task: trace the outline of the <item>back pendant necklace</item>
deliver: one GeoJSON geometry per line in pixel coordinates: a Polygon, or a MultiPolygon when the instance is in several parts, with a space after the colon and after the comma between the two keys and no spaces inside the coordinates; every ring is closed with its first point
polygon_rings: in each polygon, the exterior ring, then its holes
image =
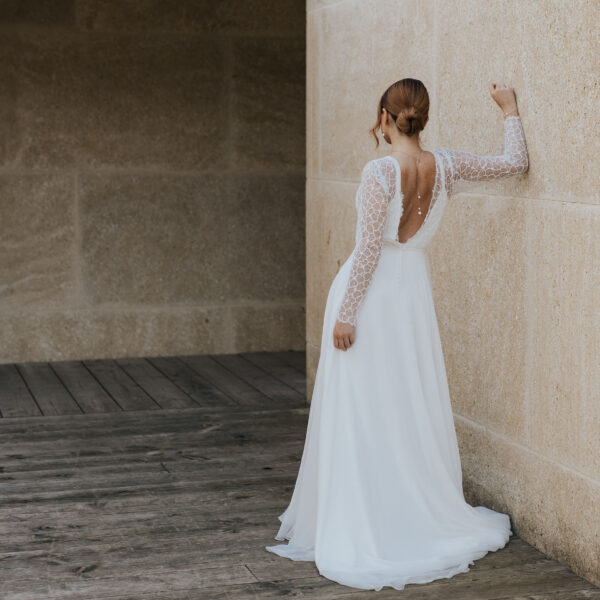
{"type": "MultiPolygon", "coordinates": [[[[418,203],[417,210],[417,214],[422,215],[422,210],[420,205],[421,195],[417,193],[417,199],[418,203]]],[[[399,150],[392,151],[394,152],[400,152],[414,159],[414,156],[403,151],[399,150]]],[[[421,155],[423,152],[423,150],[421,150],[417,159],[417,173],[418,171],[418,167],[421,155]]]]}

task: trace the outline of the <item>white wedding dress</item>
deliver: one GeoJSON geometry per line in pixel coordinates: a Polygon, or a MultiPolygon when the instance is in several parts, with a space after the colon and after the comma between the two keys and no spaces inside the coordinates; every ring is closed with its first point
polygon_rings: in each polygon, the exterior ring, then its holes
{"type": "Polygon", "coordinates": [[[463,497],[461,465],[425,249],[438,230],[454,183],[459,180],[487,180],[527,171],[528,155],[520,117],[511,115],[504,120],[504,155],[486,156],[442,148],[435,151],[436,175],[432,198],[423,225],[406,243],[398,242],[397,231],[403,210],[399,163],[389,155],[366,162],[356,196],[357,219],[355,248],[334,278],[327,299],[320,352],[303,453],[291,501],[279,518],[281,525],[274,539],[290,541],[265,548],[285,558],[314,561],[321,575],[349,587],[378,590],[387,585],[400,590],[408,583],[423,583],[468,571],[473,561],[504,546],[512,533],[509,516],[481,506],[473,507],[463,497]],[[345,352],[334,347],[332,332],[337,319],[355,325],[355,341],[345,352]]]}

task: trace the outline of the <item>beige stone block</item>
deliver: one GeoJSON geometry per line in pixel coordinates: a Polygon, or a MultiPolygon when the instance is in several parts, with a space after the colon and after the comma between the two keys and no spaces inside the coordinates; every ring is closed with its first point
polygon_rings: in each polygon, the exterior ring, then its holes
{"type": "Polygon", "coordinates": [[[567,565],[580,575],[596,584],[600,584],[600,535],[597,527],[600,522],[600,481],[566,468],[467,419],[457,416],[455,420],[462,462],[465,496],[472,505],[483,505],[509,514],[515,533],[551,557],[567,565]]]}
{"type": "Polygon", "coordinates": [[[306,87],[305,39],[299,38],[242,38],[234,40],[233,71],[231,89],[231,127],[233,151],[232,161],[236,169],[256,169],[305,171],[306,87]]]}
{"type": "Polygon", "coordinates": [[[74,184],[71,176],[47,174],[2,174],[0,178],[0,307],[4,310],[26,306],[31,307],[47,307],[73,304],[77,298],[76,277],[74,195],[74,184]]]}
{"type": "Polygon", "coordinates": [[[307,0],[306,5],[308,12],[320,9],[326,8],[333,4],[340,4],[344,2],[350,2],[353,0],[307,0]]]}
{"type": "MultiPolygon", "coordinates": [[[[488,83],[505,82],[515,88],[527,140],[530,162],[529,174],[506,179],[502,185],[503,195],[547,198],[574,201],[600,202],[599,177],[593,161],[582,160],[582,156],[595,156],[600,149],[600,125],[595,117],[600,98],[600,86],[595,84],[600,66],[599,38],[600,6],[597,2],[585,0],[567,3],[558,1],[535,0],[524,3],[495,1],[462,0],[458,11],[456,3],[439,3],[437,58],[439,64],[440,128],[440,145],[483,154],[501,154],[503,149],[502,113],[488,93],[488,83]]],[[[494,181],[477,184],[479,189],[491,193],[499,187],[494,181]]]]}
{"type": "Polygon", "coordinates": [[[298,300],[304,297],[304,177],[288,175],[167,176],[146,174],[128,175],[104,175],[83,176],[81,184],[81,201],[83,276],[84,299],[87,305],[108,304],[185,304],[201,302],[231,302],[235,300],[298,300]]]}
{"type": "Polygon", "coordinates": [[[16,67],[19,54],[19,44],[15,36],[0,32],[0,50],[2,54],[2,60],[0,60],[0,79],[3,83],[0,87],[0,165],[5,166],[9,165],[16,159],[19,147],[20,126],[19,128],[17,104],[19,93],[18,76],[16,67]]]}
{"type": "Polygon", "coordinates": [[[126,31],[232,34],[273,35],[303,35],[305,8],[304,2],[296,0],[232,0],[222,1],[206,0],[165,2],[161,0],[75,0],[78,25],[83,29],[97,31],[126,31]]]}
{"type": "Polygon", "coordinates": [[[305,350],[305,327],[306,313],[304,303],[298,302],[290,303],[269,303],[250,305],[231,306],[231,313],[233,332],[233,345],[236,352],[305,350]]]}
{"type": "Polygon", "coordinates": [[[537,201],[532,203],[528,228],[529,281],[530,347],[530,370],[527,387],[530,407],[528,418],[532,446],[545,455],[570,466],[596,479],[600,479],[600,241],[600,206],[537,201]]]}
{"type": "Polygon", "coordinates": [[[5,312],[0,317],[0,362],[7,363],[26,361],[46,361],[167,355],[174,355],[234,352],[231,333],[229,309],[223,306],[209,307],[190,307],[145,309],[136,307],[119,310],[59,310],[39,312],[5,312]]]}
{"type": "Polygon", "coordinates": [[[2,37],[0,51],[9,50],[15,58],[14,69],[18,94],[16,131],[17,139],[10,147],[17,145],[10,157],[19,167],[137,167],[182,170],[224,168],[227,163],[227,136],[222,135],[223,124],[227,119],[226,84],[224,73],[224,44],[198,36],[129,36],[114,34],[96,35],[48,29],[36,32],[2,37]]]}
{"type": "Polygon", "coordinates": [[[309,13],[307,17],[306,32],[306,175],[309,179],[318,177],[322,139],[320,127],[319,110],[319,99],[321,91],[320,84],[320,63],[321,59],[320,50],[321,21],[320,16],[309,13]]]}
{"type": "MultiPolygon", "coordinates": [[[[528,145],[536,133],[530,122],[527,100],[524,96],[526,80],[522,71],[523,59],[519,21],[520,8],[514,3],[493,0],[483,3],[473,0],[468,0],[460,2],[460,10],[449,2],[439,5],[439,30],[437,43],[439,111],[439,145],[448,148],[464,150],[482,155],[499,155],[503,153],[503,114],[489,94],[488,85],[493,82],[510,84],[515,89],[528,145]],[[498,35],[498,23],[502,23],[502,35],[498,35]],[[478,41],[486,39],[485,50],[478,41]]],[[[532,163],[529,174],[505,178],[500,181],[482,182],[462,182],[457,185],[457,191],[465,191],[513,196],[527,195],[529,177],[536,167],[532,163]]]]}
{"type": "Polygon", "coordinates": [[[320,347],[327,294],[336,274],[352,251],[355,239],[356,212],[354,203],[357,184],[319,180],[307,180],[306,221],[306,259],[308,274],[306,285],[307,309],[307,341],[320,347]]]}
{"type": "Polygon", "coordinates": [[[556,0],[535,0],[518,6],[517,20],[520,30],[521,55],[524,80],[523,103],[527,108],[527,122],[531,162],[534,166],[529,178],[528,195],[545,198],[552,197],[564,201],[600,203],[600,175],[595,161],[583,158],[597,156],[600,151],[600,124],[597,117],[600,100],[600,86],[597,81],[600,70],[600,4],[594,0],[577,0],[567,3],[556,0]]]}
{"type": "Polygon", "coordinates": [[[441,227],[428,251],[435,304],[447,371],[453,409],[460,414],[467,416],[517,440],[525,441],[527,437],[525,422],[526,410],[525,381],[526,329],[525,281],[526,205],[525,200],[495,197],[478,197],[460,194],[453,197],[448,206],[441,227]]]}
{"type": "Polygon", "coordinates": [[[307,342],[306,346],[307,358],[307,402],[311,403],[314,389],[314,385],[320,356],[320,345],[317,345],[307,342]]]}
{"type": "MultiPolygon", "coordinates": [[[[375,152],[375,142],[368,132],[377,119],[377,103],[387,87],[403,77],[414,77],[423,81],[432,96],[434,92],[434,60],[422,60],[431,55],[431,36],[433,28],[433,2],[429,0],[410,0],[400,5],[393,0],[369,0],[369,1],[336,3],[323,10],[311,13],[320,23],[321,30],[318,39],[319,81],[318,86],[319,120],[314,126],[321,134],[320,176],[330,179],[345,179],[358,181],[362,167],[371,158],[389,153],[390,148],[384,142],[375,152]]],[[[429,146],[433,131],[428,125],[421,136],[422,144],[429,146]]]]}
{"type": "Polygon", "coordinates": [[[0,23],[4,25],[18,26],[24,26],[33,25],[40,26],[72,25],[74,22],[73,0],[54,0],[50,3],[45,0],[3,0],[0,15],[0,23]]]}

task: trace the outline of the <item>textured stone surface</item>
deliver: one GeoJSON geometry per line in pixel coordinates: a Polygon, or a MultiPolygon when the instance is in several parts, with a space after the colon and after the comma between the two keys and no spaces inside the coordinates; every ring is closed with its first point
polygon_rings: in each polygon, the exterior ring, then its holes
{"type": "Polygon", "coordinates": [[[264,300],[301,298],[304,290],[304,232],[303,179],[296,176],[261,176],[257,175],[215,176],[92,175],[84,178],[81,184],[81,203],[84,300],[88,305],[117,303],[172,304],[260,299],[264,300]]]}
{"type": "Polygon", "coordinates": [[[201,33],[272,36],[293,36],[303,32],[304,24],[305,5],[303,1],[295,0],[228,0],[224,2],[216,2],[212,0],[192,0],[167,2],[160,0],[75,0],[77,22],[81,28],[96,31],[125,31],[201,33]]]}
{"type": "Polygon", "coordinates": [[[185,354],[234,352],[231,333],[232,328],[228,307],[218,306],[211,308],[194,306],[182,308],[135,308],[116,310],[64,310],[3,314],[0,318],[0,329],[2,336],[0,362],[45,361],[185,354]]]}
{"type": "Polygon", "coordinates": [[[529,345],[531,349],[530,374],[528,381],[529,413],[528,424],[530,428],[532,447],[549,457],[600,481],[600,237],[600,206],[536,201],[530,205],[532,217],[528,227],[528,253],[530,262],[529,293],[529,310],[530,318],[529,345]]]}
{"type": "Polygon", "coordinates": [[[488,83],[505,82],[515,88],[528,144],[529,173],[492,182],[460,182],[429,253],[436,308],[463,459],[467,497],[510,514],[520,536],[594,582],[600,584],[600,463],[600,340],[598,171],[593,160],[600,150],[597,111],[600,89],[598,82],[600,5],[592,0],[512,2],[467,0],[456,2],[391,3],[372,0],[310,0],[307,5],[307,170],[307,397],[310,401],[318,364],[325,297],[339,260],[352,250],[355,223],[353,206],[342,212],[344,190],[356,185],[365,160],[388,153],[389,145],[373,152],[367,135],[379,94],[393,81],[409,76],[423,80],[431,96],[430,122],[421,137],[423,148],[447,147],[494,155],[503,153],[502,114],[489,95],[488,83]]]}
{"type": "Polygon", "coordinates": [[[75,278],[74,217],[74,191],[73,178],[66,175],[29,174],[25,175],[5,174],[0,176],[0,307],[4,310],[26,306],[33,307],[54,306],[73,302],[77,293],[75,278]]]}
{"type": "Polygon", "coordinates": [[[325,8],[333,4],[339,4],[342,0],[307,0],[306,2],[307,8],[307,12],[320,9],[321,8],[325,8]]]}
{"type": "Polygon", "coordinates": [[[318,345],[313,344],[308,340],[306,344],[307,358],[307,400],[310,404],[312,397],[320,353],[320,339],[318,345]]]}
{"type": "Polygon", "coordinates": [[[157,167],[181,170],[215,168],[226,164],[226,139],[219,134],[227,113],[227,103],[223,101],[227,88],[223,75],[224,49],[220,43],[197,37],[103,35],[99,36],[52,30],[42,35],[27,34],[3,37],[2,46],[18,45],[19,53],[12,52],[17,90],[17,126],[12,133],[17,138],[10,143],[15,149],[11,162],[22,167],[157,167]]]}
{"type": "MultiPolygon", "coordinates": [[[[501,114],[486,88],[491,81],[504,81],[515,88],[527,138],[531,165],[526,187],[522,178],[512,178],[502,185],[506,194],[580,202],[600,202],[599,175],[593,161],[582,158],[597,156],[600,149],[600,125],[596,117],[600,100],[600,85],[596,75],[600,69],[598,46],[600,30],[600,5],[593,0],[580,0],[570,3],[557,1],[535,0],[522,4],[498,1],[482,3],[478,0],[460,1],[460,11],[454,3],[440,3],[438,43],[440,114],[440,146],[451,146],[483,154],[498,154],[502,152],[501,114]],[[498,36],[499,23],[502,31],[501,42],[498,36]]],[[[498,190],[498,184],[492,182],[481,185],[484,190],[498,190]]]]}
{"type": "Polygon", "coordinates": [[[320,70],[321,54],[320,49],[321,21],[319,14],[315,15],[307,13],[306,32],[306,128],[306,178],[313,178],[318,176],[320,166],[321,130],[319,123],[320,93],[320,70]]]}
{"type": "MultiPolygon", "coordinates": [[[[429,88],[432,84],[433,68],[422,61],[421,56],[430,53],[430,33],[433,23],[433,3],[429,0],[412,0],[399,5],[393,0],[380,0],[375,9],[371,2],[342,2],[319,12],[320,28],[318,56],[319,64],[319,119],[315,124],[321,136],[319,175],[331,179],[358,179],[362,168],[367,160],[388,152],[381,145],[375,153],[375,142],[368,132],[377,119],[377,102],[387,87],[402,77],[413,76],[423,80],[429,88]],[[380,32],[402,32],[391,45],[389,35],[380,32]]],[[[432,130],[427,126],[421,137],[425,144],[432,130]]]]}
{"type": "Polygon", "coordinates": [[[309,180],[307,184],[307,256],[306,261],[311,267],[306,289],[307,299],[307,340],[314,346],[320,347],[326,301],[329,289],[336,274],[351,252],[354,245],[354,237],[348,233],[355,228],[356,217],[354,205],[357,184],[314,180],[309,180]]]}
{"type": "Polygon", "coordinates": [[[455,420],[460,447],[465,495],[472,505],[480,504],[509,513],[515,533],[547,554],[562,562],[575,565],[578,574],[600,586],[600,534],[597,526],[600,521],[599,483],[560,465],[471,421],[456,416],[455,420]]]}
{"type": "Polygon", "coordinates": [[[249,305],[231,306],[231,315],[233,326],[233,348],[243,348],[247,352],[299,350],[305,350],[304,338],[306,314],[304,302],[288,303],[270,303],[249,305]]]}
{"type": "Polygon", "coordinates": [[[262,168],[269,169],[305,170],[305,143],[303,135],[290,135],[290,132],[301,132],[305,130],[306,113],[305,55],[306,47],[304,38],[276,39],[252,39],[235,40],[233,55],[232,96],[232,114],[231,119],[234,167],[238,169],[262,168]]]}
{"type": "Polygon", "coordinates": [[[37,26],[58,25],[72,25],[74,22],[74,0],[52,0],[52,3],[45,0],[2,0],[0,7],[0,25],[33,25],[37,26]]]}
{"type": "Polygon", "coordinates": [[[301,349],[304,344],[305,230],[305,4],[294,0],[235,0],[230,2],[134,0],[0,0],[0,275],[1,362],[257,350],[301,349]]]}
{"type": "Polygon", "coordinates": [[[525,308],[525,261],[527,200],[496,197],[480,197],[461,194],[453,197],[448,205],[442,226],[428,251],[430,259],[433,291],[453,406],[455,411],[524,442],[527,438],[525,392],[526,313],[525,308]]]}

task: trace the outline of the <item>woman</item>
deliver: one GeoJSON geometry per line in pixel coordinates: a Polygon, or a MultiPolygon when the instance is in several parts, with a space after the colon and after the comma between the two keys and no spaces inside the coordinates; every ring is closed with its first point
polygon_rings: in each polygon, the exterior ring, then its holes
{"type": "Polygon", "coordinates": [[[523,173],[528,169],[527,149],[513,89],[504,85],[490,84],[490,94],[504,112],[504,154],[488,157],[442,147],[430,153],[420,148],[419,133],[428,121],[429,97],[422,81],[406,78],[391,85],[380,99],[373,136],[380,126],[383,139],[392,146],[390,154],[365,163],[356,197],[357,220],[355,248],[336,275],[329,291],[323,323],[321,348],[302,458],[291,503],[279,517],[281,525],[275,539],[290,543],[265,547],[270,551],[293,560],[313,560],[322,575],[347,586],[378,590],[387,585],[402,590],[407,583],[424,583],[468,571],[473,561],[504,546],[512,533],[509,516],[481,506],[473,507],[464,500],[460,459],[425,250],[438,229],[456,180],[476,181],[523,173]]]}

